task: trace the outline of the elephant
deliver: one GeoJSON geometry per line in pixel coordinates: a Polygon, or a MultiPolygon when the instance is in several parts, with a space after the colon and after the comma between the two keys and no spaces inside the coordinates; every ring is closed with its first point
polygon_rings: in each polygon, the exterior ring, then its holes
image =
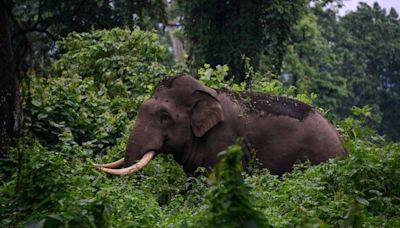
{"type": "Polygon", "coordinates": [[[196,169],[201,166],[210,169],[218,162],[218,153],[224,150],[240,138],[242,142],[243,154],[242,165],[247,168],[254,154],[261,168],[266,168],[274,175],[281,175],[292,170],[292,166],[297,162],[303,162],[308,160],[314,165],[336,157],[342,157],[347,153],[342,146],[342,141],[337,131],[319,111],[311,106],[290,98],[255,92],[243,91],[233,91],[225,88],[221,89],[213,89],[202,84],[191,76],[180,75],[165,78],[158,83],[149,99],[142,104],[128,140],[124,158],[112,163],[97,165],[99,169],[111,174],[123,175],[135,172],[146,166],[155,155],[162,153],[171,153],[173,157],[183,168],[187,175],[193,175],[196,169]],[[124,165],[127,168],[118,168],[124,165]]]}

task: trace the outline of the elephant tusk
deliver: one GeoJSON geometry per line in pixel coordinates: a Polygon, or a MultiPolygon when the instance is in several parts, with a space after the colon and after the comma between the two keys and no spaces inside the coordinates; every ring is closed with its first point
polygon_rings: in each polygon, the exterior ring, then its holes
{"type": "Polygon", "coordinates": [[[153,151],[149,151],[135,164],[129,167],[120,169],[114,169],[102,167],[99,167],[99,169],[107,173],[117,175],[125,175],[138,171],[146,166],[151,160],[154,156],[155,152],[153,151]]]}
{"type": "Polygon", "coordinates": [[[101,168],[99,167],[108,168],[115,168],[120,167],[124,164],[124,160],[126,159],[122,158],[118,160],[117,161],[105,164],[95,164],[96,167],[101,168]]]}

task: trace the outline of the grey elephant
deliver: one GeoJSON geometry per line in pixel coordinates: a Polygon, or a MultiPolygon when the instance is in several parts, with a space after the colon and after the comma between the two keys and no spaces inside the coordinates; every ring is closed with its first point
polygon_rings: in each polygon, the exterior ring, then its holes
{"type": "Polygon", "coordinates": [[[241,138],[243,142],[244,157],[242,163],[245,168],[248,164],[254,152],[261,168],[268,168],[272,174],[280,175],[291,170],[294,163],[308,160],[314,165],[332,158],[344,156],[346,153],[342,146],[340,137],[334,127],[323,117],[319,111],[308,105],[292,99],[261,93],[243,91],[239,92],[226,89],[215,89],[206,87],[190,76],[174,76],[162,80],[155,88],[150,98],[141,105],[137,119],[131,132],[125,153],[125,157],[113,163],[98,165],[99,169],[111,174],[124,175],[137,171],[147,165],[154,156],[160,153],[171,153],[187,174],[192,175],[198,166],[212,168],[218,161],[217,154],[241,138]],[[127,168],[118,169],[123,165],[127,168]]]}

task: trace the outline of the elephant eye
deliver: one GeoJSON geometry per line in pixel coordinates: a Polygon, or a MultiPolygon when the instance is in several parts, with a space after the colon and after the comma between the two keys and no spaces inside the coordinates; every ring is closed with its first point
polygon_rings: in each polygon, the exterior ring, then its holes
{"type": "Polygon", "coordinates": [[[161,125],[165,125],[171,122],[171,118],[169,114],[166,112],[161,112],[160,115],[160,121],[161,125]]]}

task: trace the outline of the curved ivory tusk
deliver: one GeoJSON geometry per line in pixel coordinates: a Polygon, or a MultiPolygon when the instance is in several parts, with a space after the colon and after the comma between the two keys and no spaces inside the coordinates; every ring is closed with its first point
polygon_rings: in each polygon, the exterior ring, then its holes
{"type": "Polygon", "coordinates": [[[141,160],[129,167],[120,169],[112,169],[103,167],[99,167],[99,169],[107,173],[117,175],[124,175],[132,173],[137,171],[145,167],[151,160],[154,156],[155,152],[153,151],[148,151],[141,159],[141,160]]]}
{"type": "Polygon", "coordinates": [[[96,167],[101,168],[99,167],[108,168],[115,168],[120,167],[124,164],[124,160],[126,159],[122,158],[118,160],[117,161],[105,164],[95,164],[96,167]]]}

